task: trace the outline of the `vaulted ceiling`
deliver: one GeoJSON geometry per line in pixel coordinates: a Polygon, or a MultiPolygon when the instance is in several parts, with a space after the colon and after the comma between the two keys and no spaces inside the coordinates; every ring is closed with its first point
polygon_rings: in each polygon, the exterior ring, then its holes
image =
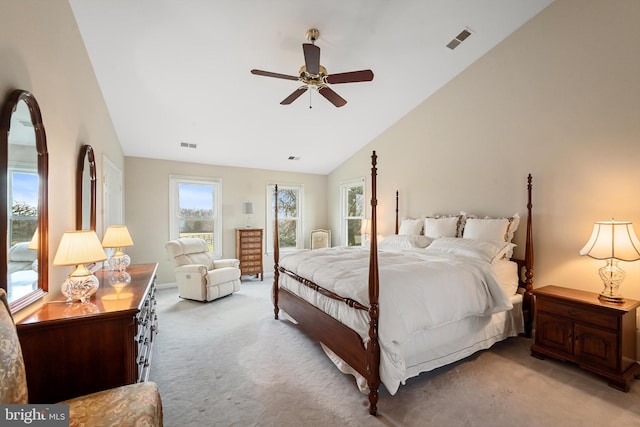
{"type": "Polygon", "coordinates": [[[553,0],[325,0],[317,3],[306,0],[69,0],[125,155],[211,164],[326,174],[334,169],[548,5],[553,0]],[[320,62],[330,74],[370,68],[374,73],[374,81],[329,86],[348,102],[338,109],[316,91],[308,91],[290,105],[279,104],[302,84],[296,81],[251,75],[251,68],[296,76],[304,61],[302,43],[308,43],[304,35],[309,28],[319,29],[320,62]],[[446,46],[465,29],[472,34],[453,50],[446,46]]]}

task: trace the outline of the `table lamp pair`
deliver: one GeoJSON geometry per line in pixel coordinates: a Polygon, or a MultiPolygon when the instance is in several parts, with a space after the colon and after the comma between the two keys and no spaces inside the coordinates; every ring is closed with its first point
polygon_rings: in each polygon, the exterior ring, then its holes
{"type": "Polygon", "coordinates": [[[107,257],[104,248],[116,248],[115,252],[109,259],[109,265],[115,272],[110,279],[123,282],[130,282],[130,276],[126,272],[126,268],[130,263],[130,257],[122,252],[122,247],[132,246],[133,242],[126,226],[122,225],[114,225],[108,227],[101,243],[94,230],[82,230],[65,232],[61,240],[53,262],[53,266],[65,266],[72,265],[76,267],[61,287],[62,294],[67,297],[67,303],[79,300],[81,302],[86,303],[99,287],[99,281],[87,267],[88,264],[104,261],[107,257]]]}

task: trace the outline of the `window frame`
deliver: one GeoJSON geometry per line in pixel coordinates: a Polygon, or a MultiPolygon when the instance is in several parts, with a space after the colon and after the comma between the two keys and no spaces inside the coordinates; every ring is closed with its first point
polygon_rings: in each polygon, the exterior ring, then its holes
{"type": "Polygon", "coordinates": [[[219,259],[223,257],[222,241],[223,227],[222,204],[222,178],[191,176],[177,175],[169,174],[170,194],[169,208],[170,226],[170,239],[177,239],[180,237],[179,212],[179,184],[209,185],[213,185],[213,221],[214,225],[213,230],[213,254],[214,258],[219,259]]]}
{"type": "MultiPolygon", "coordinates": [[[[365,177],[360,177],[340,183],[340,227],[342,244],[349,247],[348,236],[348,220],[359,219],[362,221],[366,221],[366,210],[367,206],[366,201],[366,182],[365,177]],[[357,187],[362,186],[363,202],[364,203],[363,210],[363,214],[361,217],[349,216],[347,210],[348,209],[347,202],[347,191],[354,187],[357,187]]],[[[361,231],[361,246],[365,245],[365,233],[361,231]]],[[[357,248],[357,245],[352,246],[357,248]]]]}
{"type": "Polygon", "coordinates": [[[279,247],[279,252],[290,252],[295,250],[304,248],[303,220],[304,214],[304,184],[267,182],[266,191],[266,206],[267,206],[265,231],[266,235],[266,252],[268,256],[274,253],[274,241],[273,237],[274,231],[274,211],[273,196],[276,184],[278,186],[278,190],[287,189],[287,190],[298,189],[297,205],[296,232],[296,248],[291,248],[279,247]]]}

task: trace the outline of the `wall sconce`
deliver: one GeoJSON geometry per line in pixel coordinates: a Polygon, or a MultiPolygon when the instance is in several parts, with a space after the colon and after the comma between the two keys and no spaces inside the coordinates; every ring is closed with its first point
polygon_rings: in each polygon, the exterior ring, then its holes
{"type": "Polygon", "coordinates": [[[245,202],[247,203],[243,203],[243,212],[246,216],[247,214],[246,223],[246,228],[251,228],[252,226],[252,216],[254,212],[254,207],[252,202],[245,202]]]}
{"type": "Polygon", "coordinates": [[[72,231],[64,233],[61,240],[53,262],[53,266],[59,266],[76,265],[75,269],[64,282],[61,288],[62,294],[67,297],[67,304],[77,300],[83,303],[87,303],[89,299],[96,291],[99,286],[99,281],[85,265],[105,260],[107,258],[99,239],[95,232],[91,230],[84,230],[82,231],[72,231]]]}
{"type": "Polygon", "coordinates": [[[116,252],[111,257],[108,262],[111,269],[118,271],[125,271],[130,264],[131,261],[129,256],[122,252],[122,247],[132,246],[134,244],[126,226],[124,225],[113,225],[108,227],[103,238],[102,245],[105,248],[116,248],[116,252]]]}
{"type": "Polygon", "coordinates": [[[618,261],[635,261],[640,259],[640,243],[634,231],[632,223],[627,221],[603,221],[595,223],[590,239],[580,252],[580,255],[586,255],[596,259],[606,260],[606,265],[598,270],[604,285],[604,289],[598,297],[602,300],[621,304],[624,300],[618,289],[625,277],[625,272],[618,265],[618,261]]]}

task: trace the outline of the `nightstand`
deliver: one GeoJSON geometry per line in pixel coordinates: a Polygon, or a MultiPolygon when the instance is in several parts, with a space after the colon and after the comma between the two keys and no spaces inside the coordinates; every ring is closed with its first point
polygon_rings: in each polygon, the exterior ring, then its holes
{"type": "Polygon", "coordinates": [[[628,299],[620,304],[604,302],[598,299],[597,293],[583,291],[555,286],[547,286],[534,290],[535,302],[535,341],[531,348],[531,355],[542,359],[548,356],[557,359],[576,363],[582,368],[608,379],[608,384],[612,387],[627,392],[634,376],[640,372],[640,365],[636,360],[636,308],[640,305],[640,301],[628,299]]]}

